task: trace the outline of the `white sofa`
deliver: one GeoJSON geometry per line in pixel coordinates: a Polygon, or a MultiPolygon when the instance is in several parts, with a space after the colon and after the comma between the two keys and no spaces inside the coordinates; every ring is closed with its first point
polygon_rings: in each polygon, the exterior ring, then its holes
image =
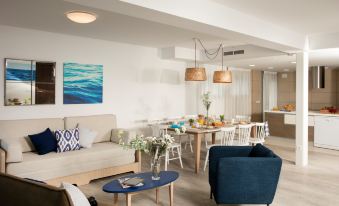
{"type": "MultiPolygon", "coordinates": [[[[15,120],[0,120],[0,136],[2,148],[0,148],[0,171],[6,173],[25,178],[30,178],[44,181],[56,185],[63,181],[79,184],[80,185],[89,183],[90,180],[127,172],[136,172],[140,171],[140,153],[133,150],[123,149],[118,143],[119,140],[117,136],[119,129],[116,128],[116,119],[115,115],[97,115],[93,116],[71,117],[47,119],[15,120]],[[95,131],[98,133],[92,148],[75,151],[60,153],[51,152],[45,155],[38,155],[35,151],[34,147],[28,137],[29,134],[34,134],[39,133],[49,128],[53,131],[57,129],[66,129],[75,128],[78,124],[95,131]],[[8,148],[3,143],[8,141],[15,142],[16,147],[13,149],[22,151],[22,161],[13,161],[11,156],[6,156],[14,154],[6,153],[12,148],[8,148]]],[[[131,131],[124,131],[124,138],[129,138],[136,134],[131,131]]]]}

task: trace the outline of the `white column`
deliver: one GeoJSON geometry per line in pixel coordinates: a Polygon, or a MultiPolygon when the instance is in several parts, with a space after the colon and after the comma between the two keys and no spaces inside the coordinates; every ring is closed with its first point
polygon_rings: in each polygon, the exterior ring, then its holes
{"type": "Polygon", "coordinates": [[[297,53],[296,58],[297,65],[296,66],[296,166],[307,166],[308,162],[308,80],[309,73],[308,66],[309,59],[307,50],[297,53]]]}

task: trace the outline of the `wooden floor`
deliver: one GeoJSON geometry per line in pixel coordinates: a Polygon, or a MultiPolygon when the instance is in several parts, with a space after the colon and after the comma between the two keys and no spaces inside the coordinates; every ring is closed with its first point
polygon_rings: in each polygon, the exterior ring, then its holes
{"type": "MultiPolygon", "coordinates": [[[[281,176],[276,195],[272,206],[339,206],[339,151],[315,148],[310,144],[309,161],[309,166],[302,168],[294,165],[294,141],[290,139],[271,137],[267,139],[266,146],[270,147],[276,153],[284,159],[281,176]]],[[[194,169],[193,154],[188,151],[183,151],[183,159],[184,169],[181,169],[178,161],[172,161],[168,169],[179,171],[181,177],[175,182],[174,193],[174,205],[183,206],[211,206],[216,205],[214,201],[209,199],[208,171],[198,174],[194,174],[194,169]]],[[[96,197],[100,206],[104,206],[113,205],[113,195],[105,193],[101,190],[103,185],[116,177],[112,177],[93,181],[90,185],[81,186],[81,190],[87,195],[96,197]]],[[[134,196],[132,200],[132,205],[137,206],[144,206],[155,205],[155,191],[150,191],[134,196]]],[[[159,205],[169,205],[168,190],[164,188],[160,193],[160,201],[159,205]]],[[[145,156],[143,158],[143,171],[149,171],[149,162],[145,156]]],[[[119,205],[125,205],[125,196],[120,196],[119,201],[119,205]]],[[[205,151],[202,152],[202,161],[205,157],[205,151]]]]}

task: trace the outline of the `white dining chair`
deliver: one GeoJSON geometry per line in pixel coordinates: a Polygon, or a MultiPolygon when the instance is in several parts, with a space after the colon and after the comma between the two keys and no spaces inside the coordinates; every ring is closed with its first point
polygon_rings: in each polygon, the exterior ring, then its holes
{"type": "Polygon", "coordinates": [[[244,124],[246,125],[239,124],[238,127],[237,139],[236,144],[238,146],[247,146],[249,145],[249,141],[251,132],[252,124],[244,124]]]}
{"type": "Polygon", "coordinates": [[[264,144],[265,140],[265,123],[254,123],[254,137],[251,137],[249,140],[250,144],[254,145],[259,144],[264,144]]]}
{"type": "Polygon", "coordinates": [[[210,148],[214,146],[218,146],[222,145],[229,146],[233,145],[234,138],[235,134],[236,127],[222,127],[221,130],[222,136],[220,140],[220,144],[212,144],[207,146],[207,151],[204,166],[204,171],[205,171],[207,166],[209,155],[210,148]]]}
{"type": "Polygon", "coordinates": [[[165,155],[165,171],[167,171],[168,166],[170,162],[170,161],[179,159],[180,165],[182,169],[183,167],[183,165],[181,155],[182,151],[181,143],[173,142],[169,148],[167,148],[165,155]],[[170,157],[170,151],[172,151],[172,157],[170,157]],[[174,155],[175,153],[176,155],[176,156],[174,155]],[[177,151],[174,151],[175,150],[177,151]]]}
{"type": "MultiPolygon", "coordinates": [[[[181,143],[182,142],[173,142],[167,149],[165,155],[164,154],[165,160],[165,170],[166,172],[170,161],[174,160],[179,159],[181,167],[182,169],[183,167],[181,155],[182,150],[181,143]],[[172,157],[170,157],[170,150],[172,154],[172,157]]],[[[152,131],[152,135],[155,137],[160,137],[164,135],[168,134],[168,129],[167,131],[168,125],[158,124],[153,124],[152,126],[151,124],[152,131]]]]}

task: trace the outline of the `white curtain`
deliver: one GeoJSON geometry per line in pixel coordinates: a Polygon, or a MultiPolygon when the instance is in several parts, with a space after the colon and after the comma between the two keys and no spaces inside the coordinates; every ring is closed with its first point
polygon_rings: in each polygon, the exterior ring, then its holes
{"type": "Polygon", "coordinates": [[[212,102],[209,112],[210,115],[218,117],[219,115],[224,114],[226,119],[230,119],[235,118],[235,115],[251,115],[251,75],[250,71],[246,70],[238,70],[232,69],[232,84],[221,84],[213,83],[213,73],[218,68],[214,65],[204,65],[206,69],[207,77],[207,81],[203,82],[186,82],[186,95],[187,105],[186,112],[194,114],[206,114],[206,108],[202,105],[201,95],[209,90],[211,92],[212,102]]]}
{"type": "Polygon", "coordinates": [[[224,103],[225,110],[225,119],[230,119],[235,118],[236,115],[245,115],[250,116],[251,114],[251,72],[248,70],[236,70],[232,71],[232,84],[225,86],[225,105],[224,103]]]}
{"type": "Polygon", "coordinates": [[[265,71],[264,73],[263,80],[263,111],[272,110],[274,106],[275,108],[277,105],[277,73],[275,72],[269,72],[265,71]]]}

